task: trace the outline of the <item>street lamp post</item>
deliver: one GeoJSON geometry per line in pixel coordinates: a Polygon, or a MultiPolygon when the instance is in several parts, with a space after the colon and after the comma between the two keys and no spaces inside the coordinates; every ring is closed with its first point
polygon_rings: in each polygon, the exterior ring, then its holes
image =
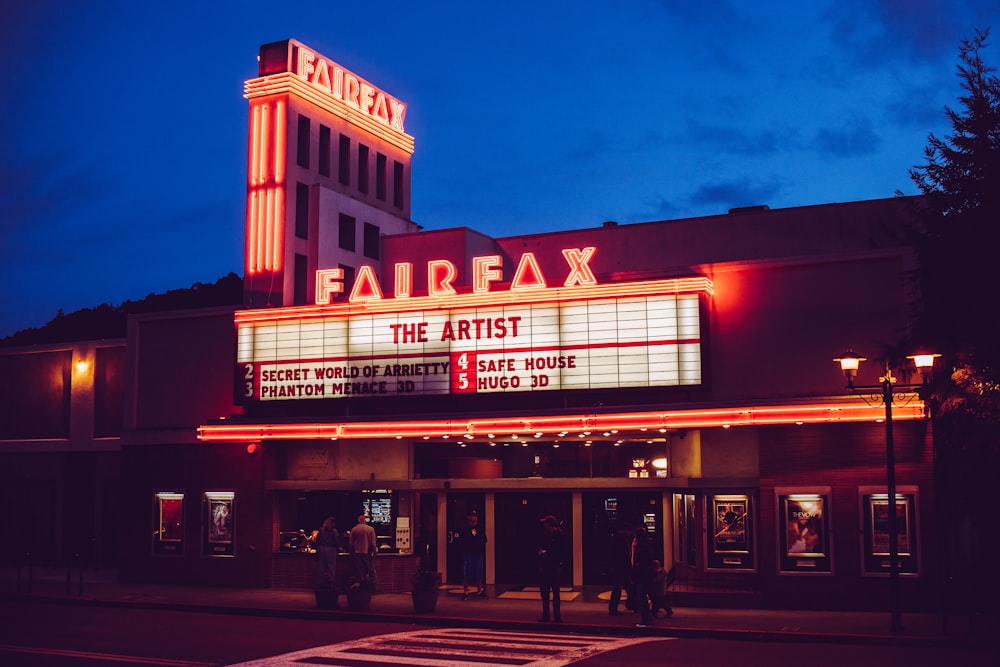
{"type": "MultiPolygon", "coordinates": [[[[922,389],[923,384],[897,384],[897,378],[893,376],[889,359],[884,360],[884,373],[879,379],[879,385],[864,386],[853,384],[861,361],[867,360],[850,351],[833,360],[840,364],[846,378],[848,391],[865,397],[865,392],[881,391],[880,400],[884,406],[885,414],[886,469],[887,491],[887,526],[889,545],[890,633],[903,633],[900,604],[900,575],[898,542],[899,530],[896,506],[897,502],[892,408],[895,391],[910,391],[922,389]]],[[[918,374],[927,380],[937,354],[929,353],[908,356],[907,359],[912,359],[918,374]]]]}

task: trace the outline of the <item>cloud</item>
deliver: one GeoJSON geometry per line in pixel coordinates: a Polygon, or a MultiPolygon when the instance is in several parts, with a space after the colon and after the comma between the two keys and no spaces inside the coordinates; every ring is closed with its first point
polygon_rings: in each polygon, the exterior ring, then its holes
{"type": "Polygon", "coordinates": [[[747,178],[716,181],[703,184],[696,189],[688,200],[692,203],[699,205],[713,205],[724,211],[735,207],[750,206],[766,204],[780,194],[781,188],[776,182],[755,182],[747,178]]]}
{"type": "Polygon", "coordinates": [[[3,210],[2,236],[6,241],[0,245],[0,256],[9,255],[4,261],[18,261],[22,251],[18,246],[25,235],[31,235],[38,230],[52,231],[72,227],[81,207],[91,207],[105,199],[113,188],[93,162],[81,162],[74,164],[75,158],[67,153],[19,161],[17,168],[0,167],[0,206],[3,210]]]}
{"type": "Polygon", "coordinates": [[[837,157],[855,157],[873,154],[879,149],[882,143],[881,137],[875,132],[867,118],[856,118],[837,128],[822,128],[817,130],[814,140],[814,147],[819,154],[837,157]]]}
{"type": "Polygon", "coordinates": [[[789,127],[774,126],[762,129],[748,130],[729,125],[709,124],[694,120],[688,119],[684,137],[686,141],[705,148],[711,148],[718,152],[736,155],[757,157],[776,154],[799,146],[798,131],[789,127]]]}
{"type": "Polygon", "coordinates": [[[831,4],[827,14],[831,27],[831,38],[850,61],[862,66],[884,68],[893,63],[934,64],[955,51],[960,40],[971,36],[978,20],[985,15],[995,14],[996,7],[989,12],[982,11],[980,2],[973,0],[882,0],[876,3],[869,0],[842,0],[831,4]]]}

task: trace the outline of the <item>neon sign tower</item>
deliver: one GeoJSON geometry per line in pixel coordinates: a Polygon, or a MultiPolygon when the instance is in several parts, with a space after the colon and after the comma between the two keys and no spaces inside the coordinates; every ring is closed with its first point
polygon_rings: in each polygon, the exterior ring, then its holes
{"type": "Polygon", "coordinates": [[[258,77],[245,82],[245,95],[249,102],[249,125],[245,259],[245,303],[253,308],[310,304],[315,297],[314,272],[319,268],[342,268],[348,281],[361,263],[380,269],[380,236],[418,230],[410,218],[410,167],[414,139],[404,131],[406,104],[295,39],[263,45],[259,53],[258,77]]]}

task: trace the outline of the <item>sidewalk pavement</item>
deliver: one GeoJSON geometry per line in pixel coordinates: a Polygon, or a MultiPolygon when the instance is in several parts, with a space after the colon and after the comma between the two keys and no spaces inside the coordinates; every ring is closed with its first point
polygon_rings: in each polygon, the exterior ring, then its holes
{"type": "Polygon", "coordinates": [[[999,614],[902,613],[903,633],[891,634],[889,611],[863,612],[675,607],[673,617],[665,618],[662,612],[649,628],[637,628],[638,617],[621,606],[622,616],[609,616],[606,589],[597,587],[563,594],[561,624],[538,622],[541,601],[536,590],[512,591],[490,586],[487,599],[473,597],[463,602],[460,587],[443,586],[432,614],[414,614],[410,593],[378,593],[373,596],[370,612],[348,612],[343,594],[338,609],[318,609],[312,590],[259,589],[118,582],[116,571],[79,572],[35,567],[30,573],[12,568],[0,568],[0,598],[67,604],[86,604],[118,607],[163,608],[200,612],[311,619],[348,619],[449,627],[483,627],[520,631],[561,631],[566,633],[727,639],[752,641],[813,642],[913,646],[958,647],[997,651],[995,636],[999,614]]]}

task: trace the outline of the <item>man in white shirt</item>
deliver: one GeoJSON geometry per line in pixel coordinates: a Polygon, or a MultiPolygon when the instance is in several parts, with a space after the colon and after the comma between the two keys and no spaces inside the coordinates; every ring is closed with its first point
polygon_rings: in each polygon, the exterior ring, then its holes
{"type": "Polygon", "coordinates": [[[374,566],[374,557],[377,550],[376,535],[374,529],[366,523],[366,518],[365,514],[359,514],[357,523],[350,532],[350,544],[351,558],[358,576],[363,581],[368,581],[373,591],[377,591],[377,578],[374,566]]]}

